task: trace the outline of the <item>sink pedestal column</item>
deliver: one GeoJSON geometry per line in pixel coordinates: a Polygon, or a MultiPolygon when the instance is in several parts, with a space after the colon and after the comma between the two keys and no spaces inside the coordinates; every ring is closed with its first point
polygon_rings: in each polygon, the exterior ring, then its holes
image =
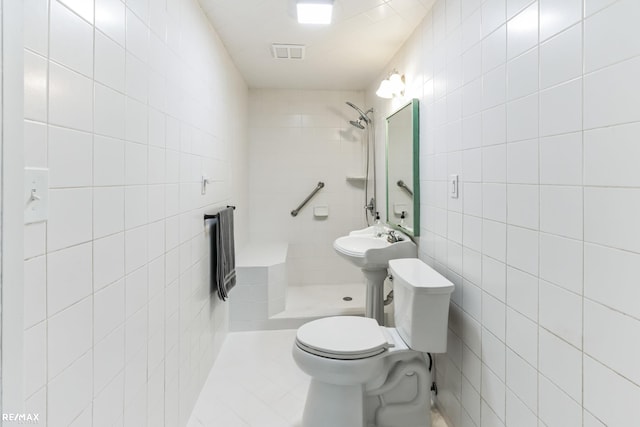
{"type": "Polygon", "coordinates": [[[366,279],[366,296],[365,317],[374,318],[380,326],[384,326],[384,281],[387,276],[387,269],[366,270],[362,269],[366,279]]]}

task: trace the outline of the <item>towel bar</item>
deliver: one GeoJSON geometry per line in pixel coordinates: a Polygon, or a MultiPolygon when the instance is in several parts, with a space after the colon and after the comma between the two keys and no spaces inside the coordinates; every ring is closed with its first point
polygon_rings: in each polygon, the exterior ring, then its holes
{"type": "MultiPolygon", "coordinates": [[[[204,220],[216,218],[218,217],[218,216],[217,212],[216,214],[204,214],[204,220]]],[[[236,209],[236,207],[231,205],[228,205],[225,207],[229,208],[236,209]]]]}

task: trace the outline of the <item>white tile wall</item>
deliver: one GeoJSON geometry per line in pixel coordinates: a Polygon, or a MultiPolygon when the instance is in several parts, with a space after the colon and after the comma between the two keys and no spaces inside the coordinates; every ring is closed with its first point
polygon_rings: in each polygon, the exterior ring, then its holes
{"type": "Polygon", "coordinates": [[[507,303],[509,307],[528,317],[533,320],[537,320],[538,316],[538,278],[534,276],[512,267],[507,267],[507,303]]]}
{"type": "Polygon", "coordinates": [[[640,378],[640,370],[635,362],[640,355],[640,349],[637,344],[640,338],[640,321],[588,300],[584,307],[584,352],[604,364],[633,382],[638,383],[640,378]],[[621,340],[609,331],[620,330],[626,332],[626,340],[621,340]]]}
{"type": "Polygon", "coordinates": [[[543,329],[540,329],[539,340],[539,351],[540,353],[538,366],[540,373],[557,385],[576,401],[581,403],[582,395],[582,352],[556,336],[543,329]]]}
{"type": "Polygon", "coordinates": [[[540,233],[540,277],[543,279],[561,286],[577,294],[582,294],[583,290],[583,253],[582,242],[577,240],[566,239],[562,237],[549,234],[540,233]]]}
{"type": "Polygon", "coordinates": [[[543,421],[547,426],[578,426],[582,425],[582,409],[579,403],[573,400],[561,389],[541,374],[539,377],[539,419],[543,421]]]}
{"type": "Polygon", "coordinates": [[[47,424],[58,425],[72,425],[72,423],[92,401],[92,351],[89,351],[79,358],[59,375],[48,383],[46,388],[47,392],[47,401],[48,405],[46,413],[47,415],[47,424]]]}
{"type": "Polygon", "coordinates": [[[539,224],[538,211],[539,199],[538,186],[530,185],[511,184],[507,186],[507,210],[508,214],[507,221],[509,224],[532,229],[537,229],[539,224]]]}
{"type": "Polygon", "coordinates": [[[608,8],[586,19],[584,23],[585,43],[585,70],[589,72],[624,60],[640,54],[640,43],[637,38],[637,34],[633,24],[635,18],[640,17],[640,8],[637,2],[627,0],[620,1],[608,8]]]}
{"type": "Polygon", "coordinates": [[[632,59],[626,60],[585,75],[584,80],[584,129],[590,129],[612,125],[640,121],[638,110],[640,89],[635,87],[635,78],[640,68],[640,58],[634,56],[632,59]]]}
{"type": "MultiPolygon", "coordinates": [[[[407,96],[421,100],[421,181],[429,190],[420,205],[425,216],[418,255],[453,279],[460,281],[460,265],[441,255],[441,249],[463,241],[462,273],[463,297],[451,303],[450,335],[463,349],[463,372],[438,365],[439,403],[453,426],[578,426],[633,425],[640,389],[640,379],[635,365],[640,317],[637,284],[640,243],[640,174],[637,164],[640,129],[640,84],[637,80],[640,68],[640,27],[634,24],[640,13],[638,3],[631,0],[513,0],[451,1],[439,0],[406,46],[421,44],[423,49],[402,48],[388,65],[399,70],[416,69],[420,84],[409,82],[407,96]],[[451,102],[462,106],[463,144],[453,144],[445,136],[453,122],[439,112],[451,102]],[[453,203],[441,189],[452,172],[463,176],[461,199],[453,203]],[[456,88],[443,83],[460,79],[448,64],[463,62],[462,101],[456,88]],[[463,206],[462,237],[457,225],[459,204],[463,206]],[[461,170],[452,169],[451,158],[462,158],[461,170]],[[460,19],[446,11],[451,7],[461,9],[460,19]],[[462,43],[454,46],[456,28],[460,28],[462,43]]],[[[402,102],[375,98],[376,81],[365,94],[382,118],[402,102]]]]}
{"type": "MultiPolygon", "coordinates": [[[[482,382],[481,393],[483,397],[483,403],[486,403],[494,416],[503,421],[505,417],[505,397],[506,389],[503,381],[497,376],[487,367],[483,365],[482,376],[482,382]]],[[[486,411],[482,410],[480,411],[483,413],[486,411]]]]}
{"type": "Polygon", "coordinates": [[[537,184],[539,181],[539,176],[538,157],[539,145],[537,140],[530,140],[509,144],[507,147],[507,170],[506,181],[510,183],[529,184],[537,184]]]}
{"type": "Polygon", "coordinates": [[[633,419],[640,393],[636,384],[617,374],[602,364],[588,356],[584,356],[584,405],[585,409],[591,413],[606,425],[623,425],[633,419]]]}
{"type": "Polygon", "coordinates": [[[584,293],[587,298],[605,305],[635,318],[640,318],[640,307],[635,303],[639,296],[640,288],[634,285],[640,265],[639,254],[591,244],[585,244],[584,257],[585,274],[584,293]]]}
{"type": "Polygon", "coordinates": [[[63,371],[79,357],[90,349],[92,344],[92,332],[91,328],[92,308],[92,302],[89,296],[76,304],[55,315],[51,316],[48,321],[48,346],[47,350],[48,368],[48,376],[50,380],[55,377],[63,371]]]}
{"type": "Polygon", "coordinates": [[[603,128],[590,131],[584,133],[584,175],[586,185],[603,186],[637,187],[640,183],[636,172],[632,165],[634,157],[638,155],[638,145],[633,143],[640,129],[637,123],[603,128]]]}
{"type": "Polygon", "coordinates": [[[506,182],[506,145],[504,144],[489,146],[482,149],[482,180],[485,182],[499,182],[503,183],[506,182]]]}
{"type": "Polygon", "coordinates": [[[582,25],[578,24],[540,44],[540,87],[544,89],[580,76],[582,72],[582,25]]]}
{"type": "Polygon", "coordinates": [[[47,299],[47,314],[50,316],[66,308],[91,294],[93,290],[91,286],[92,280],[92,247],[91,243],[87,243],[47,254],[47,275],[46,279],[47,299]]]}
{"type": "Polygon", "coordinates": [[[529,409],[511,390],[507,390],[506,401],[506,425],[518,425],[524,427],[535,427],[537,424],[537,418],[534,412],[529,409]]]}
{"type": "Polygon", "coordinates": [[[507,226],[507,264],[513,267],[524,271],[530,274],[537,275],[539,266],[539,251],[538,246],[539,232],[521,227],[511,226],[507,226]]]}
{"type": "MultiPolygon", "coordinates": [[[[508,348],[506,356],[506,384],[509,390],[530,410],[536,410],[538,406],[538,381],[536,368],[527,362],[516,353],[508,348]]],[[[514,421],[508,419],[507,422],[514,421]]]]}
{"type": "Polygon", "coordinates": [[[583,151],[582,140],[582,132],[561,135],[541,138],[540,141],[539,163],[540,171],[540,184],[577,185],[581,185],[583,181],[582,176],[583,172],[582,155],[583,151]]]}
{"type": "Polygon", "coordinates": [[[508,100],[512,100],[532,94],[538,90],[538,82],[539,78],[538,73],[538,49],[531,49],[526,53],[510,61],[507,66],[507,95],[508,100]]]}
{"type": "Polygon", "coordinates": [[[576,79],[569,82],[544,90],[540,92],[540,136],[546,136],[573,132],[581,130],[582,124],[582,79],[576,79]]]}
{"type": "Polygon", "coordinates": [[[248,92],[245,84],[196,2],[96,0],[25,0],[25,166],[50,168],[50,220],[25,226],[25,401],[49,426],[184,426],[228,328],[227,307],[209,294],[207,243],[202,227],[202,213],[228,203],[238,206],[236,244],[242,247],[248,236],[248,179],[247,134],[248,92]],[[215,181],[207,195],[200,196],[199,178],[204,173],[215,181]],[[181,171],[180,159],[187,161],[181,171]]]}
{"type": "Polygon", "coordinates": [[[483,326],[495,335],[501,340],[505,340],[505,304],[501,301],[493,297],[487,293],[483,293],[482,300],[482,322],[483,326]]]}
{"type": "Polygon", "coordinates": [[[509,308],[506,314],[507,329],[506,338],[507,345],[517,354],[530,364],[536,366],[538,358],[537,348],[538,336],[537,326],[535,322],[517,312],[509,308]]]}
{"type": "Polygon", "coordinates": [[[540,0],[540,35],[541,41],[546,39],[555,34],[580,21],[583,15],[582,10],[582,0],[562,0],[558,1],[550,0],[540,0]]]}
{"type": "Polygon", "coordinates": [[[539,133],[538,124],[540,112],[539,109],[539,100],[537,94],[518,99],[507,104],[507,141],[511,142],[523,140],[529,140],[538,137],[539,133]]]}
{"type": "Polygon", "coordinates": [[[46,285],[46,256],[40,256],[32,258],[25,262],[24,267],[25,292],[24,297],[28,304],[24,304],[24,321],[26,329],[42,321],[46,318],[46,306],[47,302],[46,293],[47,292],[46,285]]]}
{"type": "Polygon", "coordinates": [[[505,380],[506,358],[506,350],[504,342],[499,339],[494,335],[486,330],[484,330],[482,336],[483,343],[482,358],[488,368],[499,378],[504,382],[505,380]]]}
{"type": "Polygon", "coordinates": [[[538,43],[538,2],[535,2],[524,10],[520,12],[515,16],[507,21],[507,57],[511,59],[533,47],[538,43]]]}
{"type": "Polygon", "coordinates": [[[49,64],[49,104],[48,113],[49,123],[84,131],[92,132],[93,124],[92,109],[93,97],[93,83],[91,79],[75,72],[52,61],[49,64]]]}
{"type": "Polygon", "coordinates": [[[51,171],[49,175],[49,184],[50,188],[80,187],[90,187],[92,183],[92,138],[91,134],[53,126],[49,127],[48,144],[48,161],[51,171]]]}
{"type": "Polygon", "coordinates": [[[56,1],[51,3],[49,37],[49,55],[50,59],[84,75],[89,77],[93,77],[93,27],[79,16],[59,2],[56,1]]]}
{"type": "Polygon", "coordinates": [[[47,116],[47,64],[45,59],[33,52],[25,51],[24,58],[24,112],[25,118],[41,121],[45,121],[47,116]]]}
{"type": "Polygon", "coordinates": [[[506,273],[505,264],[492,258],[486,256],[482,258],[482,289],[489,293],[496,298],[505,303],[506,295],[506,273]]]}
{"type": "Polygon", "coordinates": [[[640,252],[640,225],[635,220],[640,213],[640,188],[620,188],[586,187],[584,192],[585,196],[584,204],[585,208],[584,219],[585,240],[635,252],[640,252]]]}
{"type": "Polygon", "coordinates": [[[539,324],[567,341],[580,349],[582,345],[583,316],[582,309],[582,297],[578,295],[551,284],[544,281],[540,281],[539,288],[539,324]]]}

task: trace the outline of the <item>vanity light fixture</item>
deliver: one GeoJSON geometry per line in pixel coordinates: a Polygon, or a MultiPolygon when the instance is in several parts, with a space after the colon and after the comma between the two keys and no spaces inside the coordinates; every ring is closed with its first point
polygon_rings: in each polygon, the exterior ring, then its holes
{"type": "Polygon", "coordinates": [[[395,96],[403,96],[405,87],[405,79],[404,75],[400,75],[398,71],[394,69],[390,74],[387,79],[382,80],[379,87],[376,92],[376,95],[379,97],[389,99],[395,96]]]}
{"type": "Polygon", "coordinates": [[[331,23],[333,4],[333,0],[297,0],[297,15],[298,23],[305,24],[322,24],[326,25],[331,23]]]}

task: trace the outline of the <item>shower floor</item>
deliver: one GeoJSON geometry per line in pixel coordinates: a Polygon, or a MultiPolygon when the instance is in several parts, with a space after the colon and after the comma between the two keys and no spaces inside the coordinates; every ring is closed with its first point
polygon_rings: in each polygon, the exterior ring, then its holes
{"type": "Polygon", "coordinates": [[[366,287],[365,283],[352,283],[347,284],[288,286],[285,310],[271,317],[271,319],[302,318],[311,318],[340,315],[363,315],[364,313],[366,287]],[[345,300],[344,297],[351,298],[350,300],[345,300]]]}

